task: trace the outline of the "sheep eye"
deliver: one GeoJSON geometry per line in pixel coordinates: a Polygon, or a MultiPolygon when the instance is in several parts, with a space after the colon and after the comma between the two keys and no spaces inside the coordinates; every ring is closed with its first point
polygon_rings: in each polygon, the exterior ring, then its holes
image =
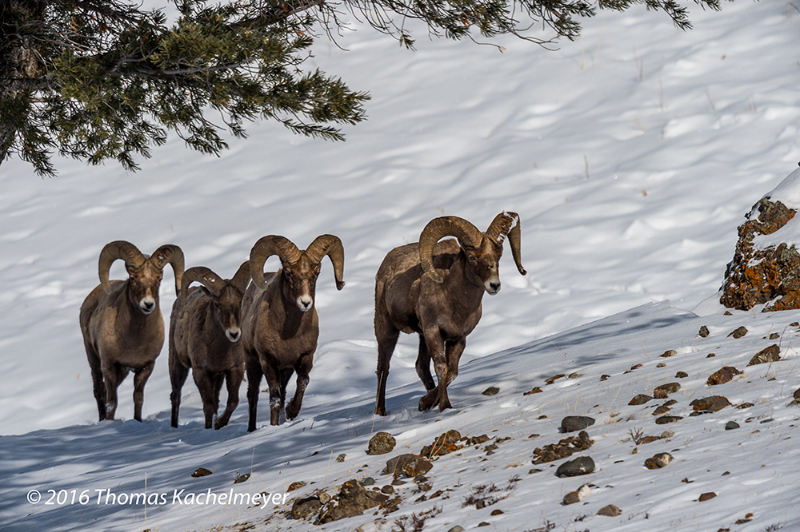
{"type": "Polygon", "coordinates": [[[469,256],[469,260],[472,262],[477,262],[477,258],[474,256],[469,256]]]}

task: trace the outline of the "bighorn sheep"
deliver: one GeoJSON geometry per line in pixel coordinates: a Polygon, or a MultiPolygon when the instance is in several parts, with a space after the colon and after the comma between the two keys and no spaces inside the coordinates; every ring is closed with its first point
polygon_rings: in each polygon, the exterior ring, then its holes
{"type": "Polygon", "coordinates": [[[98,270],[101,284],[91,291],[82,304],[80,312],[80,325],[92,374],[94,395],[97,403],[100,422],[105,419],[113,420],[117,406],[117,388],[130,370],[134,370],[134,419],[141,421],[144,387],[164,343],[164,324],[159,303],[159,288],[165,264],[170,263],[174,272],[177,293],[180,287],[184,266],[183,251],[176,245],[162,245],[149,257],[142,254],[131,242],[115,241],[106,245],[100,253],[98,270]],[[118,258],[124,261],[129,277],[126,281],[109,281],[109,268],[118,258]]]}
{"type": "Polygon", "coordinates": [[[225,426],[239,403],[239,388],[244,375],[244,353],[242,349],[240,324],[241,304],[250,277],[249,262],[243,262],[232,279],[225,281],[207,267],[194,267],[187,270],[183,275],[180,297],[174,302],[170,321],[169,344],[169,370],[172,387],[171,398],[171,425],[177,428],[182,389],[190,368],[202,399],[205,419],[205,428],[211,428],[213,418],[218,411],[221,386],[225,379],[228,395],[226,409],[214,424],[215,430],[225,426]],[[202,283],[203,287],[188,288],[195,281],[202,283]]]}
{"type": "Polygon", "coordinates": [[[440,411],[451,407],[446,388],[457,377],[459,361],[465,347],[466,338],[478,324],[482,311],[481,301],[484,291],[494,296],[500,289],[498,262],[502,254],[505,237],[509,237],[512,254],[519,273],[525,275],[520,256],[521,233],[518,214],[505,212],[497,215],[484,234],[465,219],[452,216],[440,217],[429,222],[421,233],[419,242],[395,248],[387,254],[376,275],[374,328],[378,344],[376,415],[386,415],[385,394],[390,362],[400,332],[418,333],[420,338],[416,370],[427,391],[419,402],[419,410],[425,411],[438,403],[440,411]],[[434,382],[429,368],[432,358],[439,386],[434,382]],[[437,241],[446,236],[455,236],[457,240],[437,241]]]}
{"type": "Polygon", "coordinates": [[[253,246],[250,256],[250,269],[253,282],[248,288],[242,304],[243,313],[242,326],[247,368],[249,417],[248,431],[255,431],[259,388],[262,375],[266,376],[270,395],[271,425],[278,425],[280,411],[284,406],[286,385],[293,372],[297,372],[297,385],[295,395],[285,410],[287,419],[294,419],[300,411],[304,392],[308,384],[319,333],[318,316],[314,304],[315,288],[323,257],[328,255],[333,266],[337,290],[343,289],[344,250],[339,238],[332,235],[321,235],[314,240],[307,250],[301,251],[289,240],[280,236],[270,235],[262,238],[253,246]],[[263,270],[266,259],[276,254],[281,260],[282,270],[264,275],[263,270]]]}

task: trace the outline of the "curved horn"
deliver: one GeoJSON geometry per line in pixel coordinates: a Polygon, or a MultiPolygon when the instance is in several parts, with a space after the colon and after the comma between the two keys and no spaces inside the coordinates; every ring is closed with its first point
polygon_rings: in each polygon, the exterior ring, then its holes
{"type": "Polygon", "coordinates": [[[175,284],[176,296],[180,293],[182,282],[182,278],[184,271],[184,254],[179,246],[170,244],[160,246],[151,256],[150,259],[159,269],[163,269],[168,262],[173,269],[175,280],[175,284]]]}
{"type": "Polygon", "coordinates": [[[426,274],[437,283],[443,283],[443,278],[435,271],[432,254],[434,247],[439,240],[446,236],[455,236],[464,247],[478,247],[482,241],[483,233],[465,219],[454,216],[444,216],[430,221],[423,230],[420,236],[419,251],[421,264],[426,274]]]}
{"type": "Polygon", "coordinates": [[[522,265],[521,260],[521,231],[519,215],[517,213],[504,211],[496,216],[485,233],[489,237],[500,245],[502,245],[506,236],[508,236],[513,258],[520,275],[526,275],[526,271],[522,265]]]}
{"type": "Polygon", "coordinates": [[[115,241],[105,245],[100,254],[98,266],[99,278],[105,292],[109,292],[110,288],[109,275],[109,271],[111,266],[116,259],[123,259],[128,267],[140,268],[146,259],[142,253],[132,244],[126,241],[115,241]]]}
{"type": "Polygon", "coordinates": [[[325,234],[317,237],[311,244],[306,251],[307,256],[312,260],[318,263],[321,262],[322,258],[327,255],[330,259],[334,269],[335,281],[338,290],[341,290],[345,284],[343,280],[344,258],[344,252],[342,242],[338,237],[329,234],[325,234]]]}
{"type": "Polygon", "coordinates": [[[183,273],[180,294],[182,308],[185,308],[186,297],[190,284],[196,281],[201,283],[211,292],[213,296],[218,297],[225,282],[215,273],[207,267],[191,267],[183,273]]]}
{"type": "Polygon", "coordinates": [[[277,255],[283,263],[293,264],[301,258],[301,253],[295,245],[289,240],[281,236],[269,235],[263,237],[257,241],[251,250],[249,264],[251,276],[256,286],[262,289],[266,288],[266,284],[264,280],[263,267],[267,259],[273,255],[277,255]]]}
{"type": "Polygon", "coordinates": [[[249,261],[244,261],[240,266],[233,278],[227,282],[242,293],[244,293],[251,278],[250,271],[250,265],[249,261]]]}

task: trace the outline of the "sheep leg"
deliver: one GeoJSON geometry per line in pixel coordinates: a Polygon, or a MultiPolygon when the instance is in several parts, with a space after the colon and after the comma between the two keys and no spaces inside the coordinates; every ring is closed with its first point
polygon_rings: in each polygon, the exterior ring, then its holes
{"type": "MultiPolygon", "coordinates": [[[[425,330],[423,334],[427,347],[433,362],[438,382],[436,386],[430,389],[419,401],[419,411],[425,411],[439,403],[441,411],[442,391],[446,386],[447,378],[447,371],[446,356],[444,348],[444,341],[438,328],[434,327],[425,330]]],[[[444,400],[448,402],[446,408],[450,406],[445,389],[444,396],[444,400]]]]}
{"type": "Polygon", "coordinates": [[[249,356],[247,360],[246,368],[248,384],[247,398],[248,400],[248,432],[252,432],[256,429],[257,407],[260,383],[263,375],[263,372],[260,363],[257,358],[249,356]]]}
{"type": "Polygon", "coordinates": [[[103,368],[103,376],[105,384],[106,394],[105,392],[106,400],[105,405],[106,414],[105,419],[110,420],[114,420],[115,413],[117,408],[117,389],[119,385],[128,373],[128,369],[114,362],[108,362],[103,368]]]}
{"type": "Polygon", "coordinates": [[[95,350],[89,343],[85,343],[85,346],[90,366],[93,383],[93,393],[98,407],[99,421],[106,420],[106,390],[99,356],[95,350]]]}
{"type": "Polygon", "coordinates": [[[207,371],[195,367],[193,370],[193,377],[201,396],[205,421],[205,428],[208,429],[212,428],[213,415],[217,413],[214,404],[214,394],[215,388],[214,377],[207,371]]]}
{"type": "Polygon", "coordinates": [[[296,390],[292,399],[286,409],[286,413],[287,419],[291,420],[297,417],[301,409],[303,397],[309,381],[309,374],[313,365],[313,353],[307,353],[301,356],[299,361],[295,366],[295,372],[297,373],[296,390]]]}
{"type": "Polygon", "coordinates": [[[446,365],[447,369],[446,374],[446,380],[442,381],[440,376],[439,385],[439,410],[440,412],[448,408],[452,408],[449,399],[447,392],[447,387],[454,381],[458,374],[458,367],[460,359],[465,347],[466,339],[463,337],[457,341],[447,341],[445,345],[446,365]]]}
{"type": "Polygon", "coordinates": [[[231,416],[237,407],[239,402],[239,390],[241,382],[243,378],[243,371],[239,366],[226,372],[225,379],[228,394],[228,398],[225,410],[221,416],[217,418],[214,427],[217,430],[228,424],[231,416]]]}
{"type": "Polygon", "coordinates": [[[141,411],[142,413],[144,387],[154,367],[154,361],[151,361],[135,371],[134,378],[134,419],[141,422],[142,420],[141,411]]]}
{"type": "Polygon", "coordinates": [[[188,376],[189,369],[181,364],[176,357],[170,357],[170,377],[172,388],[170,396],[172,408],[171,417],[171,427],[178,427],[179,410],[181,399],[181,390],[188,376]]]}
{"type": "Polygon", "coordinates": [[[213,381],[214,385],[213,405],[214,411],[214,416],[218,412],[219,406],[219,401],[221,389],[225,378],[225,372],[216,374],[213,381]]]}
{"type": "Polygon", "coordinates": [[[273,364],[265,363],[261,365],[268,384],[270,403],[270,425],[278,425],[279,421],[280,411],[282,406],[280,380],[280,374],[273,364]]]}
{"type": "Polygon", "coordinates": [[[377,385],[376,404],[374,415],[386,416],[385,399],[386,385],[388,377],[391,358],[399,337],[399,330],[392,326],[388,320],[388,316],[379,316],[376,312],[375,323],[375,330],[378,341],[377,385]]]}
{"type": "Polygon", "coordinates": [[[294,368],[283,368],[280,373],[280,400],[281,408],[283,408],[285,403],[286,392],[286,388],[291,377],[294,372],[294,368]]]}
{"type": "Polygon", "coordinates": [[[436,386],[430,371],[430,366],[431,356],[427,347],[427,343],[422,335],[419,335],[419,350],[416,362],[416,371],[419,377],[422,381],[427,391],[433,390],[436,386]]]}

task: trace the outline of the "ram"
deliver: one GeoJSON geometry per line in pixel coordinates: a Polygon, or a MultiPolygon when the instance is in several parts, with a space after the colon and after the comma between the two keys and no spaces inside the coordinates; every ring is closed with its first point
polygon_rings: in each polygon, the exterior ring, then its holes
{"type": "Polygon", "coordinates": [[[344,250],[339,238],[332,235],[321,235],[304,251],[299,250],[292,242],[281,236],[269,235],[261,238],[253,247],[250,256],[250,269],[253,282],[248,288],[242,304],[243,340],[247,369],[249,418],[248,431],[255,431],[259,388],[262,376],[266,376],[270,397],[271,425],[278,425],[281,410],[284,406],[286,386],[293,373],[297,374],[296,393],[284,411],[288,419],[294,419],[300,411],[304,393],[308,384],[319,334],[318,316],[314,304],[316,283],[322,260],[326,255],[331,259],[337,290],[343,289],[344,250]],[[282,268],[277,272],[264,275],[263,268],[267,259],[275,254],[280,258],[282,268]]]}
{"type": "Polygon", "coordinates": [[[150,256],[143,255],[133,244],[125,241],[115,241],[106,245],[101,252],[98,267],[100,283],[85,299],[80,310],[80,325],[93,379],[93,388],[100,420],[114,420],[117,404],[117,388],[130,370],[134,371],[134,419],[141,421],[144,387],[164,344],[164,325],[159,302],[159,288],[165,264],[169,263],[173,268],[177,293],[180,287],[184,266],[184,254],[176,245],[162,245],[150,256]],[[109,281],[110,266],[118,259],[123,260],[129,276],[127,280],[109,281]]]}
{"type": "Polygon", "coordinates": [[[429,222],[421,233],[419,242],[395,248],[387,254],[376,275],[374,328],[378,346],[376,415],[386,415],[385,393],[391,358],[400,332],[419,334],[419,347],[416,370],[428,393],[419,400],[419,410],[424,411],[438,404],[440,411],[451,407],[446,387],[457,377],[459,361],[466,344],[466,339],[481,319],[483,294],[496,295],[501,287],[498,265],[503,249],[503,241],[508,236],[514,261],[520,274],[525,275],[520,256],[521,234],[518,214],[505,212],[496,216],[485,233],[463,218],[452,216],[440,217],[429,222]],[[432,359],[438,385],[434,381],[429,368],[432,359]],[[450,239],[440,242],[445,236],[454,236],[457,240],[450,239]]]}
{"type": "Polygon", "coordinates": [[[243,262],[232,279],[224,280],[207,267],[192,267],[184,273],[179,297],[174,303],[170,321],[169,344],[169,371],[172,388],[171,397],[171,425],[177,428],[182,389],[190,369],[201,396],[206,428],[219,429],[227,424],[239,402],[239,388],[244,375],[244,354],[240,340],[241,336],[240,319],[242,298],[250,279],[249,262],[243,262]],[[214,421],[219,405],[219,398],[223,380],[226,384],[228,399],[224,413],[214,421]],[[203,286],[189,288],[192,282],[200,282],[203,286]]]}

